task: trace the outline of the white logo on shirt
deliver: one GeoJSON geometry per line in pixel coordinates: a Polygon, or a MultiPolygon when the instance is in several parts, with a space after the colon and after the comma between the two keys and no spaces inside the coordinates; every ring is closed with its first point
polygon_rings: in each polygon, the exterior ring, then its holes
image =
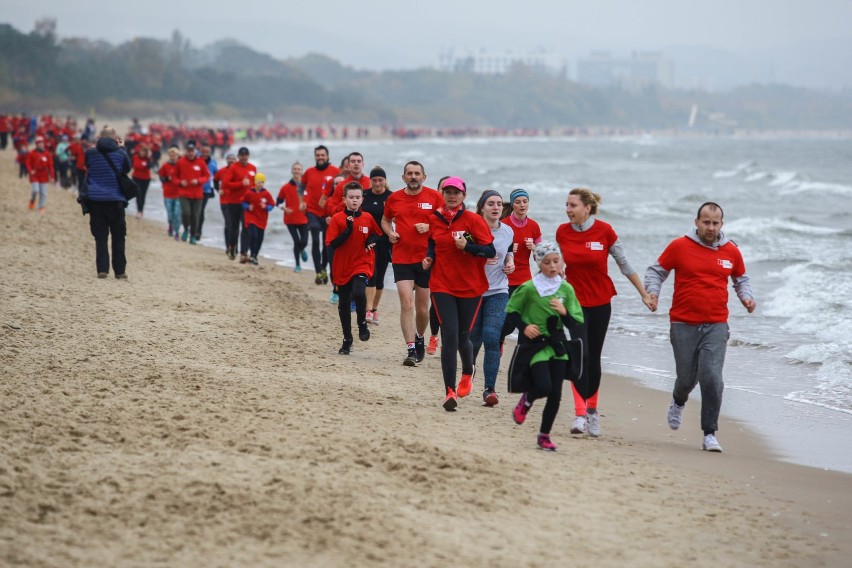
{"type": "Polygon", "coordinates": [[[452,234],[453,238],[456,239],[463,238],[464,236],[464,231],[453,231],[452,234]]]}
{"type": "Polygon", "coordinates": [[[586,244],[586,248],[587,248],[594,251],[600,251],[604,250],[604,247],[602,243],[598,242],[587,242],[586,244]]]}
{"type": "Polygon", "coordinates": [[[427,202],[428,203],[418,203],[418,207],[422,209],[428,210],[432,210],[433,209],[433,205],[432,204],[427,202]]]}
{"type": "Polygon", "coordinates": [[[196,165],[194,167],[193,165],[193,170],[196,171],[200,171],[200,166],[196,165]]]}
{"type": "Polygon", "coordinates": [[[248,174],[250,176],[255,176],[256,174],[256,172],[254,171],[249,171],[248,174]]]}
{"type": "Polygon", "coordinates": [[[717,259],[717,264],[724,268],[725,269],[732,269],[733,265],[731,261],[726,259],[717,259]]]}
{"type": "Polygon", "coordinates": [[[368,227],[364,226],[363,225],[360,229],[362,233],[367,234],[369,231],[368,227]]]}

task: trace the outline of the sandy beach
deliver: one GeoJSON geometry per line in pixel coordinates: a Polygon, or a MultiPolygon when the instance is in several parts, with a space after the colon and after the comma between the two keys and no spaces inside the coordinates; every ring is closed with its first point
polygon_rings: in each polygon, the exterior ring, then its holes
{"type": "MultiPolygon", "coordinates": [[[[687,406],[684,428],[674,433],[664,423],[669,396],[616,376],[604,377],[601,399],[603,437],[571,437],[572,401],[565,399],[552,435],[560,450],[551,454],[534,449],[541,405],[521,427],[509,417],[516,397],[504,394],[497,408],[483,408],[477,395],[463,400],[457,413],[444,412],[439,359],[429,356],[418,368],[403,368],[396,295],[383,299],[382,320],[368,343],[357,342],[350,357],[337,355],[341,335],[335,307],[328,303],[329,287],[313,285],[312,273],[297,274],[268,262],[256,268],[228,261],[223,251],[171,241],[162,225],[128,217],[128,281],[96,278],[93,239],[73,195],[51,185],[46,216],[27,211],[28,183],[18,179],[12,151],[0,152],[0,477],[0,564],[10,566],[630,566],[847,566],[852,553],[852,475],[781,463],[742,424],[723,418],[719,435],[725,454],[701,452],[696,402],[687,406]]],[[[218,215],[217,203],[210,203],[206,215],[218,215]]]]}

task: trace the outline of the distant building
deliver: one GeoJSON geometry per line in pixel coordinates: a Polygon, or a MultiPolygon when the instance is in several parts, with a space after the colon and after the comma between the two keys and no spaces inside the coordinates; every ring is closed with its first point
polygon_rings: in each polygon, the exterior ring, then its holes
{"type": "Polygon", "coordinates": [[[617,87],[627,89],[633,89],[651,86],[671,87],[673,83],[674,67],[673,62],[665,58],[658,52],[634,52],[630,58],[620,58],[614,57],[608,52],[594,52],[588,57],[579,60],[577,64],[577,82],[597,87],[617,87]]]}
{"type": "Polygon", "coordinates": [[[546,49],[540,49],[528,52],[519,52],[511,50],[493,51],[483,49],[475,50],[458,50],[451,48],[439,53],[438,70],[453,72],[463,72],[496,75],[504,74],[514,65],[522,65],[541,73],[557,77],[567,78],[568,72],[568,65],[566,60],[557,57],[546,49]]]}

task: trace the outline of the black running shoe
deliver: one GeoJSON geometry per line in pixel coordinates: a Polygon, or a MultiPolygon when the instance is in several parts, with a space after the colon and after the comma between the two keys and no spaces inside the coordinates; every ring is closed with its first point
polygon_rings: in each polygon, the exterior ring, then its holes
{"type": "Polygon", "coordinates": [[[359,339],[362,341],[368,341],[370,338],[370,331],[368,328],[366,321],[365,322],[358,324],[359,334],[359,339]]]}
{"type": "Polygon", "coordinates": [[[404,359],[403,364],[404,366],[408,366],[412,367],[416,366],[417,362],[416,356],[416,352],[414,348],[408,350],[408,356],[404,359]]]}
{"type": "Polygon", "coordinates": [[[415,362],[418,363],[422,362],[425,357],[425,337],[415,337],[415,362]]]}
{"type": "Polygon", "coordinates": [[[350,354],[351,347],[353,343],[353,339],[345,339],[340,349],[339,350],[339,354],[348,355],[350,354]]]}

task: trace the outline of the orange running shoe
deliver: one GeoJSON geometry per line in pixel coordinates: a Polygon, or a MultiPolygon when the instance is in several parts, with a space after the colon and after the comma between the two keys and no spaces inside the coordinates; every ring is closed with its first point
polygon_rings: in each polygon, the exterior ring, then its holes
{"type": "Polygon", "coordinates": [[[455,411],[458,404],[456,392],[453,389],[448,387],[446,397],[443,403],[443,408],[447,411],[455,411]]]}
{"type": "Polygon", "coordinates": [[[437,350],[438,344],[438,337],[434,335],[430,336],[428,345],[426,349],[426,353],[430,355],[435,355],[437,350]]]}
{"type": "Polygon", "coordinates": [[[34,199],[29,200],[29,204],[28,208],[32,211],[35,207],[35,203],[34,199]]]}
{"type": "Polygon", "coordinates": [[[460,381],[458,385],[458,396],[462,398],[468,396],[471,390],[472,386],[472,382],[475,376],[476,372],[476,366],[474,365],[471,374],[462,374],[460,381]]]}

